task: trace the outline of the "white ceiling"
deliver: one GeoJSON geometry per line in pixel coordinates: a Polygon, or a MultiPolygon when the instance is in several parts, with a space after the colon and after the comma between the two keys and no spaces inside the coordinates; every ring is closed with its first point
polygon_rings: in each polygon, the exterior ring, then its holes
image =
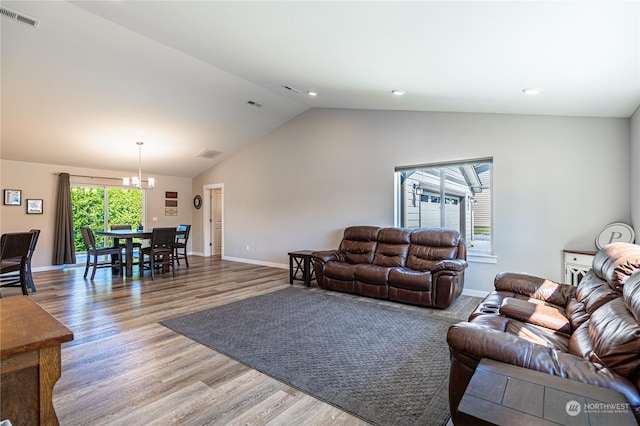
{"type": "Polygon", "coordinates": [[[88,1],[68,2],[2,1],[2,5],[40,20],[38,29],[1,17],[1,157],[5,159],[128,171],[137,170],[137,140],[143,140],[143,170],[148,173],[193,177],[311,107],[615,117],[629,117],[640,103],[640,1],[422,1],[351,2],[341,1],[254,2],[234,1],[88,1]],[[225,153],[212,160],[193,157],[202,148],[225,153]],[[522,90],[525,86],[543,89],[539,96],[524,96],[522,90]],[[393,88],[407,91],[403,97],[391,95],[393,88]],[[302,93],[286,91],[284,84],[299,89],[302,93]],[[309,89],[319,92],[316,98],[305,95],[309,89]],[[260,109],[246,104],[249,100],[262,104],[260,109]]]}

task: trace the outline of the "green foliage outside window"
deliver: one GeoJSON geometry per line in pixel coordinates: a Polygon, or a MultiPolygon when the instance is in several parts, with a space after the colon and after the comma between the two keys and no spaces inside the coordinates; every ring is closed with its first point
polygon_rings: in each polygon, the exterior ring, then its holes
{"type": "MultiPolygon", "coordinates": [[[[71,186],[71,196],[74,226],[74,238],[76,252],[84,252],[86,249],[79,229],[84,226],[91,227],[94,231],[108,229],[113,224],[130,224],[135,228],[142,222],[142,191],[134,189],[71,186]]],[[[98,245],[104,244],[104,238],[96,235],[96,241],[98,245]]]]}

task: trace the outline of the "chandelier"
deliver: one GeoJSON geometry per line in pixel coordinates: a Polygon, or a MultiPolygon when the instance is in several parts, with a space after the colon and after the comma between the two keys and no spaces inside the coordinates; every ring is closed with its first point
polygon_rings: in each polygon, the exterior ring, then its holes
{"type": "MultiPolygon", "coordinates": [[[[142,155],[141,153],[143,142],[139,141],[137,143],[139,150],[139,163],[138,176],[133,176],[130,178],[127,177],[123,178],[123,186],[131,186],[143,189],[142,188],[142,184],[143,180],[142,181],[141,161],[142,155]]],[[[149,177],[147,181],[147,188],[152,189],[155,185],[155,180],[153,177],[149,177]]]]}

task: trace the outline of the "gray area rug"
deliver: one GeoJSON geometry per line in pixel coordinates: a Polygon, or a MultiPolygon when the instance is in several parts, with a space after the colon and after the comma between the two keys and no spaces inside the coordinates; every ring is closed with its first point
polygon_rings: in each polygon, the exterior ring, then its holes
{"type": "Polygon", "coordinates": [[[447,328],[456,321],[430,315],[427,310],[419,312],[352,299],[338,293],[310,291],[296,286],[161,322],[165,326],[259,371],[376,425],[444,425],[449,416],[447,385],[450,361],[446,338],[447,328]]]}

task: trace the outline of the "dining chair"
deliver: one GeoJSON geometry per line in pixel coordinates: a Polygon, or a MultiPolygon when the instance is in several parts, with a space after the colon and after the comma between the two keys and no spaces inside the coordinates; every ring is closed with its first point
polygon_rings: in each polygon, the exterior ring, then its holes
{"type": "Polygon", "coordinates": [[[175,277],[175,255],[174,246],[176,239],[176,227],[166,227],[164,228],[153,228],[152,233],[151,242],[149,247],[143,247],[141,251],[143,268],[147,268],[151,270],[152,279],[155,279],[155,271],[156,267],[167,267],[171,269],[173,277],[175,277]],[[145,256],[149,257],[149,261],[145,260],[145,256]]]}
{"type": "Polygon", "coordinates": [[[180,264],[180,257],[183,257],[188,268],[189,266],[187,255],[187,244],[190,232],[191,225],[185,225],[183,224],[178,226],[177,231],[176,237],[176,241],[174,245],[176,261],[179,266],[180,264]],[[182,253],[178,252],[181,248],[182,253]]]}
{"type": "MultiPolygon", "coordinates": [[[[112,230],[127,230],[131,231],[133,229],[132,225],[126,224],[115,224],[110,226],[111,231],[112,230]]],[[[142,247],[142,243],[137,241],[133,241],[133,247],[134,251],[136,249],[140,250],[142,247]]],[[[120,246],[119,241],[119,239],[114,238],[114,245],[119,246],[120,246]]]]}
{"type": "Polygon", "coordinates": [[[84,278],[86,278],[88,273],[89,267],[92,266],[91,280],[93,280],[96,272],[96,269],[104,267],[118,268],[120,277],[124,276],[123,271],[123,261],[122,248],[117,246],[97,247],[94,233],[92,229],[88,227],[81,227],[81,232],[87,253],[87,261],[84,274],[84,278]],[[103,261],[99,261],[99,256],[111,256],[111,262],[103,261]]]}
{"type": "MultiPolygon", "coordinates": [[[[9,286],[9,284],[19,284],[19,278],[21,266],[20,265],[20,259],[13,259],[9,260],[5,260],[0,266],[0,272],[3,276],[0,280],[5,286],[9,286]]],[[[31,263],[40,234],[40,229],[32,229],[29,231],[32,235],[29,250],[26,261],[26,281],[27,287],[33,292],[37,291],[36,290],[35,284],[33,279],[31,263]]]]}
{"type": "Polygon", "coordinates": [[[28,295],[27,282],[27,259],[33,236],[33,232],[21,232],[19,233],[11,233],[3,234],[0,238],[0,272],[8,271],[12,273],[15,272],[15,268],[16,262],[19,266],[18,275],[18,280],[1,285],[4,286],[11,286],[19,284],[23,295],[28,295]]]}

